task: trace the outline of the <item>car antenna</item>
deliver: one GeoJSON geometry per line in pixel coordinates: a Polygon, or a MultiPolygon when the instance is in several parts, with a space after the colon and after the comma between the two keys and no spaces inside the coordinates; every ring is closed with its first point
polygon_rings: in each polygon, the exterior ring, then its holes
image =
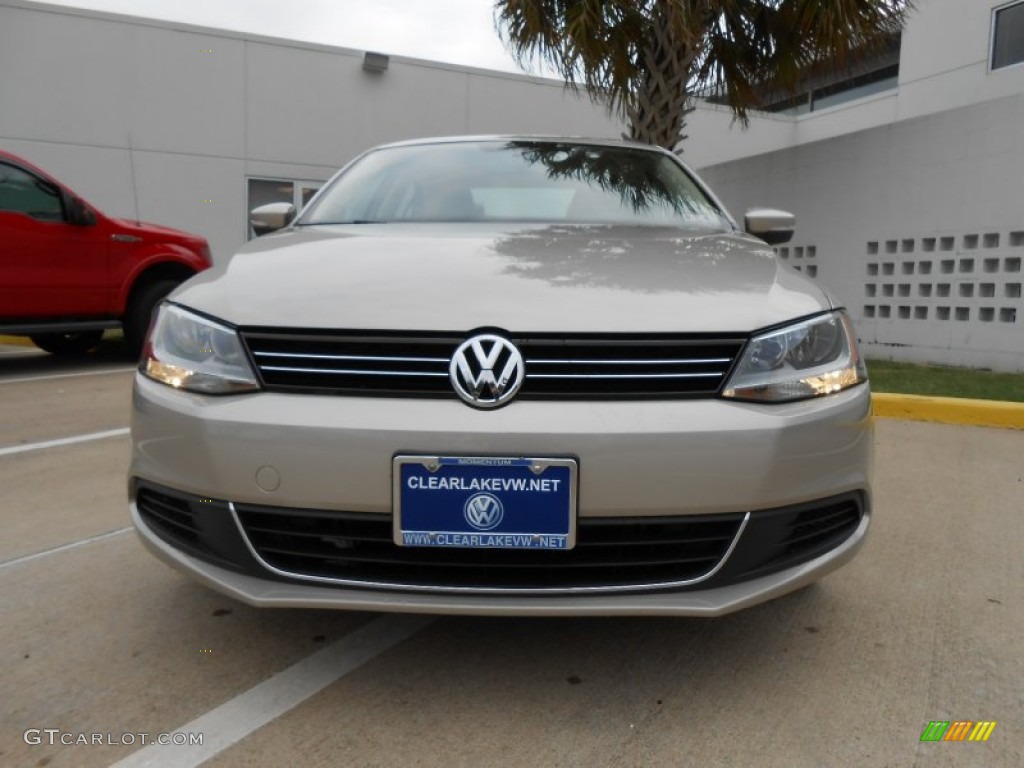
{"type": "Polygon", "coordinates": [[[128,136],[128,144],[130,171],[131,185],[133,196],[135,212],[135,218],[136,223],[140,222],[141,218],[138,199],[134,160],[134,153],[131,133],[129,131],[128,136]]]}

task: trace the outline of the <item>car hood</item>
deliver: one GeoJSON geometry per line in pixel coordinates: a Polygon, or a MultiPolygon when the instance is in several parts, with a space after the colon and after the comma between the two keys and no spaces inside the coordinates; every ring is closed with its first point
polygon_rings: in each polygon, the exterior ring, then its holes
{"type": "Polygon", "coordinates": [[[470,224],[368,225],[301,227],[256,239],[225,264],[197,276],[172,297],[180,303],[240,326],[461,331],[489,328],[514,332],[746,332],[830,308],[828,298],[810,280],[779,265],[768,245],[742,233],[616,226],[533,226],[510,228],[470,224]]]}
{"type": "Polygon", "coordinates": [[[120,233],[163,242],[200,243],[206,243],[205,239],[197,235],[187,232],[155,223],[118,218],[111,218],[110,220],[120,233]]]}

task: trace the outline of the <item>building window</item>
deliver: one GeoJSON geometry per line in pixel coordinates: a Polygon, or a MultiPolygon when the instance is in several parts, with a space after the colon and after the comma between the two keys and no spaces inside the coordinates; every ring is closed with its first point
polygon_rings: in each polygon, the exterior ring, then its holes
{"type": "Polygon", "coordinates": [[[1024,1],[995,10],[991,66],[993,70],[1024,62],[1024,1]]]}
{"type": "MultiPolygon", "coordinates": [[[[251,211],[255,208],[269,203],[280,202],[285,202],[293,204],[298,212],[304,207],[324,182],[318,181],[308,181],[249,178],[247,188],[247,211],[251,211]]],[[[255,235],[249,225],[247,238],[252,239],[255,235]]]]}
{"type": "MultiPolygon", "coordinates": [[[[800,81],[795,90],[764,91],[761,95],[761,103],[758,108],[764,111],[794,115],[830,108],[847,102],[896,89],[899,83],[899,67],[901,47],[901,32],[890,34],[884,46],[853,56],[846,66],[840,66],[833,62],[823,62],[808,66],[800,76],[800,81]]],[[[727,94],[713,89],[698,96],[712,103],[728,104],[727,94]]]]}

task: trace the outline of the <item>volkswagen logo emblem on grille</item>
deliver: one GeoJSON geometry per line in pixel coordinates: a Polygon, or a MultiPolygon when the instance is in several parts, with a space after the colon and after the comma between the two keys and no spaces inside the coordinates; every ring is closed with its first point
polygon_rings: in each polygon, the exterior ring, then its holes
{"type": "Polygon", "coordinates": [[[522,384],[525,372],[523,358],[517,348],[505,338],[490,334],[480,334],[465,341],[455,351],[450,362],[449,373],[454,390],[462,400],[473,406],[481,408],[493,408],[507,403],[518,391],[522,384]]]}
{"type": "Polygon", "coordinates": [[[499,499],[490,493],[477,493],[470,497],[464,505],[464,516],[469,525],[477,530],[485,531],[492,530],[500,524],[504,515],[503,505],[499,499]]]}

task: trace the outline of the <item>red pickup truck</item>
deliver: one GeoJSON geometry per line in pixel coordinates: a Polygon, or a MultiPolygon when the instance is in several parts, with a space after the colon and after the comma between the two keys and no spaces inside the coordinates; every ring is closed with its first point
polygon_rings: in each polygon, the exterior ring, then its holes
{"type": "Polygon", "coordinates": [[[135,355],[140,350],[154,306],[178,284],[211,265],[210,249],[205,238],[157,225],[107,217],[42,170],[9,153],[0,150],[0,334],[29,336],[38,347],[57,355],[80,354],[96,348],[105,329],[122,328],[130,351],[135,355]]]}

